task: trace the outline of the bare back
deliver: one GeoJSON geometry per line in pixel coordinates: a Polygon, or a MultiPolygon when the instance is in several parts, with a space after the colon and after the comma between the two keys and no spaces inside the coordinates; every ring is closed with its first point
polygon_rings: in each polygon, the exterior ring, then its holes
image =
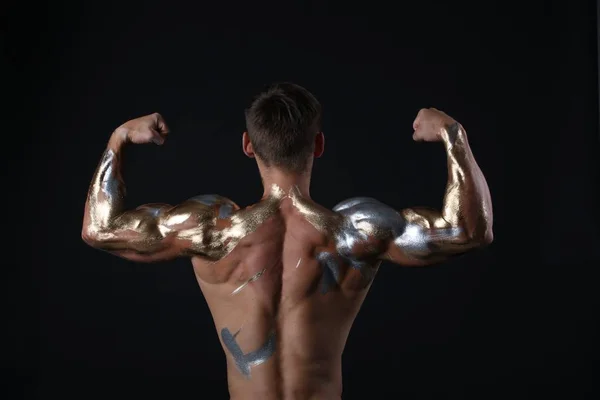
{"type": "MultiPolygon", "coordinates": [[[[232,397],[269,398],[339,398],[341,394],[341,356],[349,331],[377,269],[379,262],[376,257],[363,257],[340,251],[344,244],[339,236],[346,217],[338,212],[328,210],[293,193],[285,196],[266,199],[251,207],[233,212],[227,219],[235,221],[228,228],[249,221],[261,221],[220,259],[212,261],[202,257],[193,257],[194,269],[200,286],[211,310],[220,340],[227,357],[229,385],[232,397]]],[[[223,240],[223,246],[227,247],[229,241],[223,240]]]]}
{"type": "Polygon", "coordinates": [[[275,183],[260,202],[242,209],[228,199],[214,195],[198,196],[175,206],[164,204],[147,204],[128,211],[124,206],[125,188],[121,173],[123,149],[128,141],[146,143],[151,140],[161,142],[168,130],[158,113],[130,121],[114,132],[90,185],[83,219],[82,238],[89,245],[137,262],[153,262],[191,256],[198,282],[211,310],[218,335],[227,358],[229,389],[232,399],[340,399],[342,391],[341,357],[349,331],[381,261],[385,259],[404,266],[426,266],[489,244],[492,240],[492,205],[486,181],[471,152],[462,126],[437,110],[421,110],[415,122],[416,138],[443,141],[448,157],[448,180],[442,210],[418,207],[397,211],[372,198],[355,198],[341,203],[329,210],[302,196],[298,186],[282,189],[275,183]]]}

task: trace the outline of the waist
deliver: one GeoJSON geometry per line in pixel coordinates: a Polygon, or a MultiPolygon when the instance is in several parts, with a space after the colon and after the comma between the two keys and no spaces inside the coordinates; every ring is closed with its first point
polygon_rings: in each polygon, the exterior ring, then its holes
{"type": "Polygon", "coordinates": [[[228,380],[231,399],[244,400],[256,399],[265,400],[335,400],[340,399],[342,390],[341,367],[341,355],[337,357],[328,359],[321,357],[314,357],[310,359],[286,354],[284,348],[269,360],[251,368],[250,374],[246,375],[241,374],[236,364],[229,356],[227,360],[228,370],[228,380]]]}
{"type": "Polygon", "coordinates": [[[262,392],[258,391],[254,392],[247,392],[242,391],[236,392],[230,390],[230,400],[341,400],[341,393],[332,390],[320,389],[321,390],[308,391],[303,388],[293,391],[289,391],[283,395],[275,394],[272,392],[262,392]]]}

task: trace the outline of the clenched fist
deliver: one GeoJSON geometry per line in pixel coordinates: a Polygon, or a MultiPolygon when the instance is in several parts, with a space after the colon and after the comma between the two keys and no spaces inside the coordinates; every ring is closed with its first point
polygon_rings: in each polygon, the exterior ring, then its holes
{"type": "Polygon", "coordinates": [[[157,113],[153,113],[153,114],[137,118],[129,121],[120,126],[114,133],[117,134],[128,142],[139,144],[154,143],[161,146],[165,140],[169,130],[164,120],[161,115],[157,113]]]}
{"type": "Polygon", "coordinates": [[[443,112],[433,108],[426,109],[421,109],[413,123],[413,127],[414,131],[413,138],[416,141],[426,141],[430,142],[442,140],[441,134],[443,129],[457,123],[455,120],[443,112]]]}

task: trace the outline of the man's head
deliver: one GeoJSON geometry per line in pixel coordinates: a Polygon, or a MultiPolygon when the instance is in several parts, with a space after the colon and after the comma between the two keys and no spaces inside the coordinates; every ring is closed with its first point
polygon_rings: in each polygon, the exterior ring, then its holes
{"type": "Polygon", "coordinates": [[[323,153],[324,139],[321,130],[321,106],[315,97],[307,90],[297,85],[290,83],[280,83],[269,86],[265,91],[258,95],[246,111],[246,124],[247,130],[243,137],[243,145],[244,151],[250,158],[255,156],[267,167],[273,167],[289,173],[302,173],[307,171],[312,164],[313,157],[318,157],[323,153]]]}

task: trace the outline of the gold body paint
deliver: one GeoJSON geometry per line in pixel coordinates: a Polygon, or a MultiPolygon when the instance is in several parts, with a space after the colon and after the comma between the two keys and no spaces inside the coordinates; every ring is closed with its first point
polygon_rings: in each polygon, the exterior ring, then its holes
{"type": "Polygon", "coordinates": [[[257,204],[242,210],[230,200],[216,195],[202,196],[188,200],[177,206],[172,206],[165,204],[148,204],[131,211],[124,211],[125,188],[121,175],[121,149],[114,150],[109,148],[105,152],[92,181],[89,191],[84,222],[83,236],[86,241],[95,247],[144,261],[150,261],[182,255],[200,255],[213,260],[221,259],[231,252],[241,239],[253,231],[277,211],[281,200],[285,195],[281,189],[275,185],[270,196],[257,204]]]}
{"type": "Polygon", "coordinates": [[[466,133],[460,124],[454,123],[443,128],[440,135],[445,147],[447,155],[448,180],[441,212],[427,208],[411,208],[403,210],[401,214],[406,224],[404,232],[394,240],[394,244],[407,255],[424,259],[443,257],[463,253],[473,248],[488,244],[492,239],[492,229],[493,221],[491,197],[485,179],[472,154],[467,140],[466,133]]]}
{"type": "MultiPolygon", "coordinates": [[[[485,180],[475,161],[468,145],[465,130],[456,122],[442,129],[440,136],[446,148],[448,159],[448,180],[442,212],[427,208],[411,208],[398,212],[392,208],[372,198],[360,197],[347,200],[334,207],[336,214],[332,216],[324,212],[316,205],[302,198],[297,190],[292,190],[289,195],[294,205],[314,227],[334,240],[338,256],[348,262],[354,268],[367,272],[373,263],[373,258],[411,263],[409,259],[424,261],[430,261],[462,253],[470,249],[487,243],[491,240],[492,214],[491,201],[485,180]]],[[[327,266],[331,270],[332,263],[329,256],[327,266]]]]}
{"type": "Polygon", "coordinates": [[[110,146],[106,151],[95,174],[89,192],[83,236],[96,247],[118,253],[138,254],[141,258],[154,254],[157,258],[181,255],[201,255],[214,260],[220,259],[231,252],[239,242],[278,210],[281,200],[289,196],[294,205],[315,228],[333,239],[339,255],[354,262],[379,254],[397,262],[394,247],[405,255],[419,259],[460,253],[490,240],[492,220],[491,201],[484,178],[471,153],[464,130],[457,122],[442,129],[440,134],[448,156],[448,182],[441,212],[426,208],[411,208],[398,212],[378,201],[368,198],[354,198],[338,204],[332,213],[303,198],[297,188],[292,188],[287,195],[274,184],[270,196],[253,206],[242,210],[230,200],[214,195],[189,200],[175,207],[164,204],[148,204],[131,211],[124,211],[123,204],[125,189],[120,173],[122,145],[110,146]],[[394,245],[386,251],[382,246],[390,239],[394,245]]]}
{"type": "MultiPolygon", "coordinates": [[[[278,212],[282,199],[289,198],[294,206],[314,227],[332,240],[333,248],[313,255],[324,270],[319,292],[326,294],[340,283],[342,263],[360,271],[367,286],[373,279],[381,260],[386,257],[395,262],[403,263],[410,259],[428,260],[460,253],[489,241],[492,223],[491,202],[485,181],[470,151],[464,130],[456,124],[443,129],[442,136],[448,156],[448,181],[442,211],[423,208],[410,208],[399,212],[376,200],[369,198],[354,198],[340,203],[331,212],[302,197],[298,188],[292,188],[287,194],[275,184],[272,188],[271,195],[255,205],[242,210],[232,201],[217,195],[199,196],[174,207],[166,204],[148,204],[131,211],[124,211],[125,186],[121,178],[121,158],[122,146],[113,146],[106,150],[92,181],[88,195],[83,233],[84,239],[93,246],[140,261],[152,261],[182,255],[199,255],[217,261],[230,253],[241,240],[278,212]]],[[[236,340],[239,329],[233,333],[227,328],[222,328],[221,337],[242,375],[249,377],[251,368],[264,362],[276,351],[276,332],[270,333],[262,346],[249,353],[243,353],[236,340]]],[[[263,268],[230,294],[234,296],[247,286],[261,278],[267,269],[263,268]]],[[[294,268],[301,274],[303,270],[300,258],[294,268]]]]}

